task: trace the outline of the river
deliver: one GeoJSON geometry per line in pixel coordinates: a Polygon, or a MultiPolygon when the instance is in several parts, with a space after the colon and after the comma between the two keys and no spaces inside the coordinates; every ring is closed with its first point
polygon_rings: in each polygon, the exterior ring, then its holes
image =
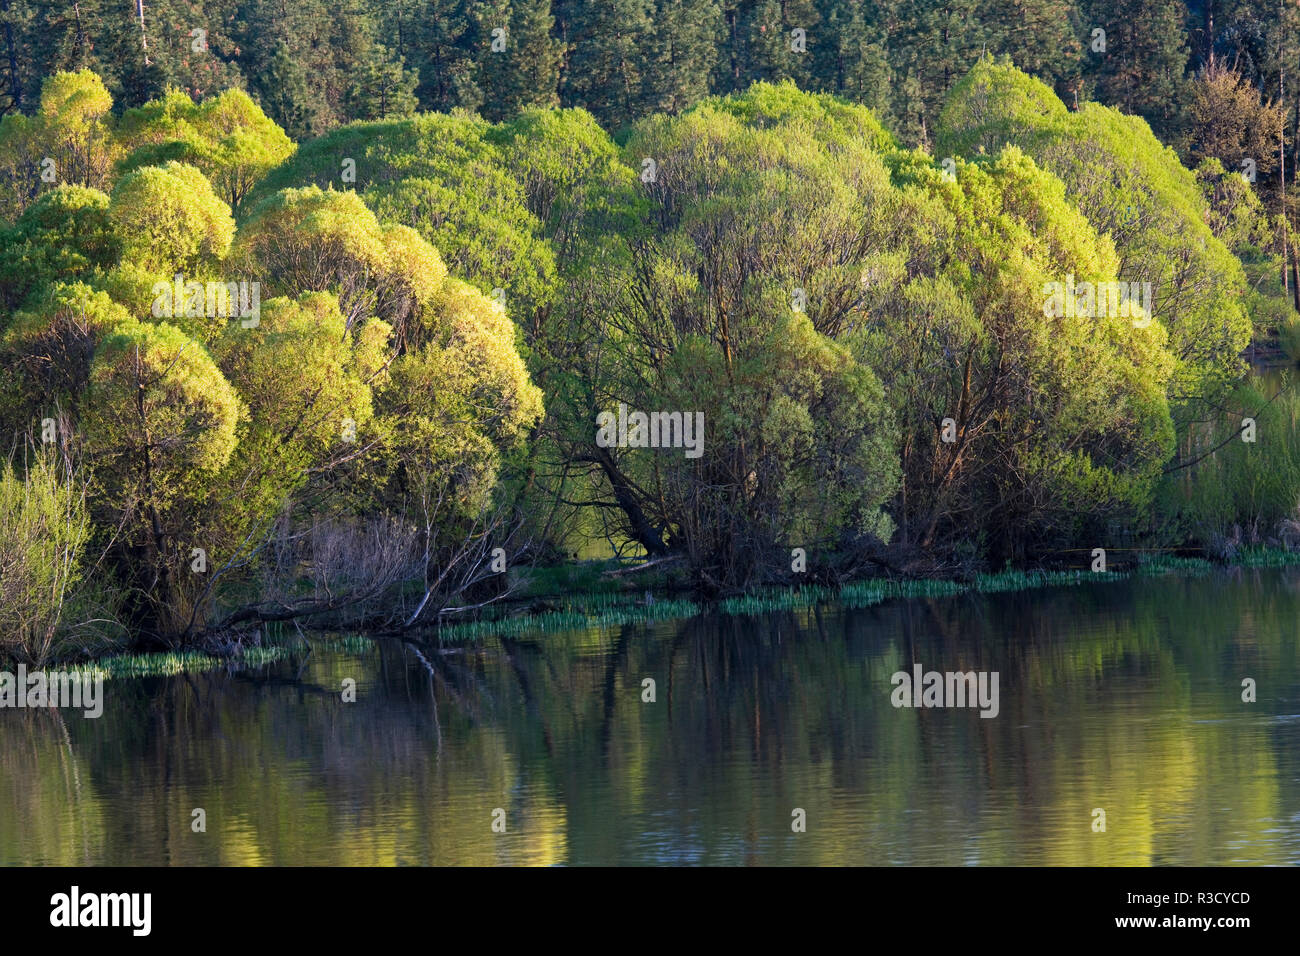
{"type": "Polygon", "coordinates": [[[360,653],[314,650],[261,668],[106,682],[100,719],[65,710],[0,710],[0,864],[244,864],[961,864],[1300,864],[1300,570],[1267,569],[1156,577],[1010,593],[892,601],[862,610],[823,609],[749,617],[708,615],[690,620],[420,649],[389,642],[360,653]],[[895,708],[891,675],[920,663],[925,670],[998,673],[998,716],[970,707],[895,708]],[[1255,681],[1255,702],[1242,701],[1245,678],[1255,681]],[[356,681],[356,701],[345,701],[345,681],[356,681]]]}

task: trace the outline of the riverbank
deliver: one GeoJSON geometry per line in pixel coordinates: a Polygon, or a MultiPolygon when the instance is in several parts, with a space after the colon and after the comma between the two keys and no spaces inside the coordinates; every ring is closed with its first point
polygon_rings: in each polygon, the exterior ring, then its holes
{"type": "MultiPolygon", "coordinates": [[[[864,608],[892,599],[939,598],[971,593],[985,594],[1123,581],[1136,577],[1170,574],[1199,575],[1230,568],[1300,566],[1300,552],[1271,548],[1244,549],[1225,562],[1161,553],[1141,557],[1128,565],[1107,571],[1020,569],[974,575],[966,580],[943,578],[867,579],[838,586],[810,585],[765,588],[716,601],[681,598],[664,591],[665,577],[639,583],[635,589],[614,583],[602,561],[542,570],[517,600],[479,610],[474,620],[450,624],[421,633],[418,638],[443,644],[470,643],[491,637],[520,638],[530,635],[688,619],[704,615],[743,616],[830,606],[864,608]],[[575,588],[572,594],[550,593],[556,583],[575,588]]],[[[219,669],[238,669],[264,666],[303,651],[340,650],[355,654],[371,652],[379,639],[363,635],[305,631],[278,626],[257,631],[253,642],[217,649],[107,655],[98,659],[49,662],[43,669],[112,680],[199,673],[219,669]]]]}

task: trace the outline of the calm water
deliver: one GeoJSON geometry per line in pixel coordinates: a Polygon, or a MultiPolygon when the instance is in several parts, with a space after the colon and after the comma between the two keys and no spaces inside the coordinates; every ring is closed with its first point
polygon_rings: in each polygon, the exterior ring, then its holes
{"type": "Polygon", "coordinates": [[[893,602],[873,608],[721,618],[502,641],[417,654],[395,643],[362,655],[320,652],[251,672],[107,683],[103,718],[89,721],[72,712],[0,710],[0,863],[123,864],[1294,864],[1300,862],[1300,571],[1243,571],[997,595],[893,602]],[[937,670],[998,671],[1001,714],[982,720],[974,709],[894,709],[890,676],[915,661],[937,670]],[[1242,677],[1258,681],[1258,702],[1241,702],[1242,677]],[[191,810],[206,810],[207,833],[191,832],[191,810]],[[791,832],[792,809],[806,810],[807,832],[791,832]],[[342,702],[343,679],[357,680],[358,701],[342,702]],[[657,702],[642,702],[642,679],[655,679],[657,702]],[[1093,808],[1106,810],[1106,833],[1092,832],[1093,808]],[[506,833],[491,830],[495,808],[504,809],[506,833]]]}

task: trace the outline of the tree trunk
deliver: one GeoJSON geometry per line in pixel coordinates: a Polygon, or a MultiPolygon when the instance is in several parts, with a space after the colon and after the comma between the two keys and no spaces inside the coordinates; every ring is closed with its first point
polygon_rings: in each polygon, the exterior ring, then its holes
{"type": "Polygon", "coordinates": [[[601,468],[610,484],[617,503],[628,519],[634,537],[646,550],[649,555],[656,557],[668,554],[668,550],[659,533],[652,525],[637,500],[635,492],[626,478],[617,467],[608,451],[602,448],[597,448],[593,458],[601,468]]]}

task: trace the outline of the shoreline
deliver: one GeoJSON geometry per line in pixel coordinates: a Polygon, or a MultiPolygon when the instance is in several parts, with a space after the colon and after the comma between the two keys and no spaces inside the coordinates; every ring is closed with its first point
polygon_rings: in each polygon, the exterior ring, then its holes
{"type": "Polygon", "coordinates": [[[259,643],[243,646],[233,655],[200,648],[161,652],[112,654],[97,658],[56,660],[29,671],[58,672],[108,680],[197,674],[224,668],[261,667],[290,657],[295,647],[355,654],[372,653],[384,639],[463,644],[491,638],[518,638],[528,635],[689,619],[706,615],[749,616],[821,607],[866,608],[893,599],[943,598],[971,594],[995,594],[1120,581],[1167,575],[1194,576],[1235,569],[1300,567],[1300,552],[1273,548],[1244,549],[1227,562],[1162,554],[1121,569],[1095,572],[1086,570],[1006,569],[1000,572],[976,574],[968,580],[934,577],[903,579],[873,578],[853,581],[837,587],[817,584],[766,587],[724,599],[698,600],[658,596],[650,589],[640,599],[627,592],[573,591],[563,595],[531,596],[477,620],[430,628],[405,638],[328,629],[310,632],[316,637],[258,634],[259,643]],[[519,603],[561,604],[542,611],[518,611],[519,603]]]}

